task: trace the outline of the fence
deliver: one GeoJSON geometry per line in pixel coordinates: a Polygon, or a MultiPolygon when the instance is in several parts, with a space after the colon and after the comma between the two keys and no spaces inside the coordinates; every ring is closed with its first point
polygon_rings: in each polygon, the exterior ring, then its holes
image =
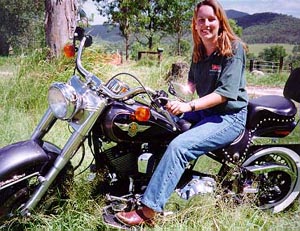
{"type": "Polygon", "coordinates": [[[274,73],[289,72],[292,70],[292,66],[291,63],[288,63],[284,62],[284,58],[282,56],[279,61],[279,62],[268,61],[260,60],[255,60],[251,59],[249,65],[249,71],[251,72],[255,70],[261,71],[267,73],[274,73]]]}
{"type": "Polygon", "coordinates": [[[138,54],[138,60],[140,60],[144,54],[149,55],[147,54],[153,55],[157,55],[159,63],[162,61],[162,54],[163,50],[162,48],[158,48],[157,51],[139,51],[138,54]]]}

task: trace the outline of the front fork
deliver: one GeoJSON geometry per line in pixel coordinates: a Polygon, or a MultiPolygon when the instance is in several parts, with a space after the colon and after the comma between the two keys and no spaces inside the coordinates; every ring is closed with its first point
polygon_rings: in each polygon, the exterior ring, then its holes
{"type": "MultiPolygon", "coordinates": [[[[94,124],[104,108],[105,102],[102,102],[102,106],[98,105],[99,107],[95,110],[89,113],[89,115],[83,124],[77,127],[63,148],[60,154],[56,159],[53,165],[45,176],[39,178],[41,183],[35,190],[33,194],[21,210],[21,215],[25,216],[29,216],[31,211],[32,211],[44,195],[59,173],[66,165],[70,160],[73,155],[78,149],[88,133],[94,124]]],[[[45,114],[37,127],[33,133],[31,139],[37,140],[41,140],[44,136],[51,128],[54,124],[57,119],[54,116],[51,110],[48,108],[45,114]]]]}

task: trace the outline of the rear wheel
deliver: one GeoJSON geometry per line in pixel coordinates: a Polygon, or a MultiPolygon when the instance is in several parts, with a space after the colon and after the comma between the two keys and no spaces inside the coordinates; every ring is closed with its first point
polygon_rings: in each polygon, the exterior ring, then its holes
{"type": "MultiPolygon", "coordinates": [[[[5,182],[9,183],[13,183],[17,178],[18,180],[25,179],[20,182],[12,185],[0,191],[0,221],[1,223],[5,220],[18,215],[19,210],[22,206],[30,197],[34,190],[38,185],[39,183],[37,178],[38,176],[37,172],[27,171],[16,173],[13,176],[5,182]]],[[[37,210],[43,211],[43,213],[48,212],[54,212],[57,205],[58,205],[66,199],[68,198],[70,187],[72,183],[74,173],[72,165],[69,163],[60,173],[53,183],[40,203],[38,203],[42,206],[38,206],[37,210]]]]}
{"type": "Polygon", "coordinates": [[[275,213],[282,211],[292,204],[299,194],[300,184],[299,172],[300,170],[300,158],[297,153],[290,149],[281,147],[274,147],[270,148],[262,149],[247,159],[242,165],[250,170],[252,166],[255,170],[246,178],[245,182],[250,182],[252,187],[254,187],[258,190],[256,202],[261,209],[270,209],[275,213]]]}

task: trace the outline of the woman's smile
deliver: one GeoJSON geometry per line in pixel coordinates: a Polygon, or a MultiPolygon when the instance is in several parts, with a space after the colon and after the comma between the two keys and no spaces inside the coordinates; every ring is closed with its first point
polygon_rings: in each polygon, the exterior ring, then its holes
{"type": "Polygon", "coordinates": [[[214,12],[213,8],[210,6],[205,5],[201,7],[200,7],[197,14],[197,22],[196,29],[198,32],[198,34],[202,40],[213,39],[218,37],[218,35],[220,24],[218,19],[214,12]]]}
{"type": "Polygon", "coordinates": [[[211,31],[210,27],[205,28],[207,29],[202,29],[201,32],[204,36],[210,34],[211,32],[211,31]]]}

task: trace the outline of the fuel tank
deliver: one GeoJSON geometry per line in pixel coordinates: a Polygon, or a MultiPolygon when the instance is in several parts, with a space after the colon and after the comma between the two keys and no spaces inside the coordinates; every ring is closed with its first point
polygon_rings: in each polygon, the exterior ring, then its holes
{"type": "Polygon", "coordinates": [[[168,143],[177,136],[180,132],[177,130],[173,132],[172,126],[164,117],[151,108],[150,112],[150,116],[149,120],[145,121],[138,121],[134,115],[135,110],[139,107],[148,107],[144,105],[137,102],[131,104],[127,104],[119,102],[114,102],[103,114],[98,120],[96,124],[101,129],[101,133],[103,134],[111,140],[115,142],[138,142],[142,143],[146,142],[159,143],[168,143]]]}

